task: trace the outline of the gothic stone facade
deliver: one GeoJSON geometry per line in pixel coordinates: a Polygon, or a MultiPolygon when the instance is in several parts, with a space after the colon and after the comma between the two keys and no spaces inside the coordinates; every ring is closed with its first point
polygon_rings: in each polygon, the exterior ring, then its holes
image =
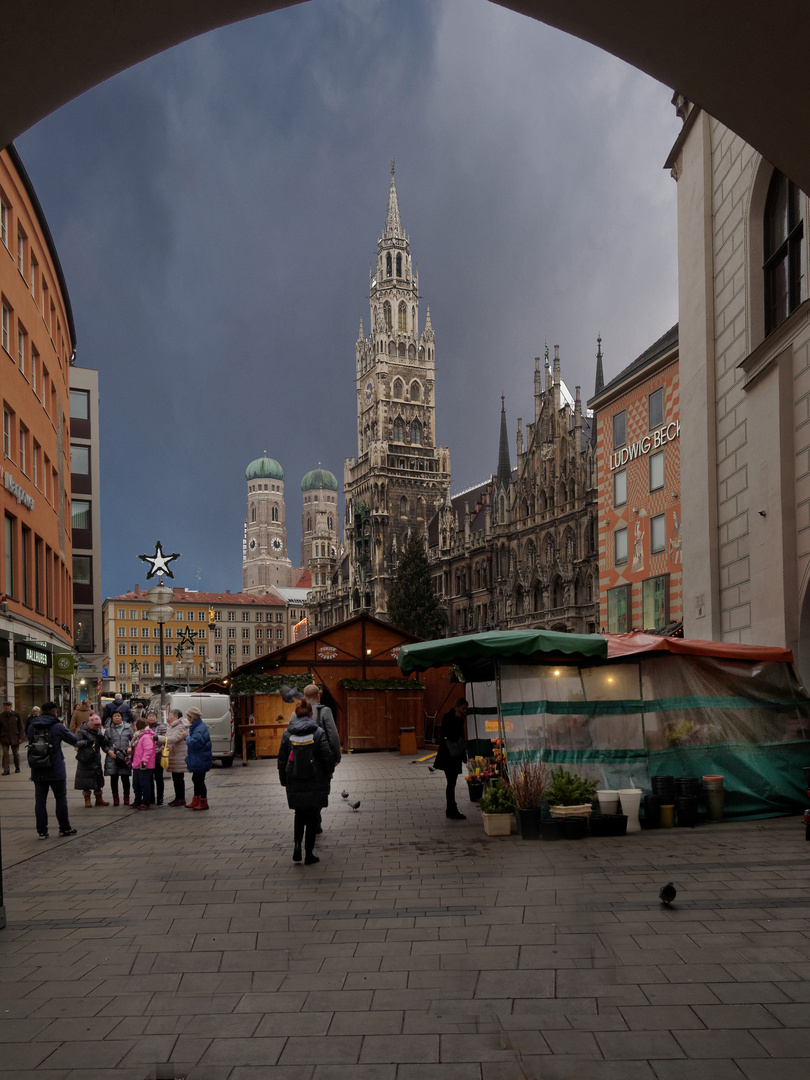
{"type": "Polygon", "coordinates": [[[585,633],[598,630],[598,584],[596,460],[590,418],[583,416],[579,386],[573,400],[560,377],[559,353],[556,347],[552,368],[547,356],[543,372],[537,358],[534,381],[534,421],[522,432],[522,419],[518,420],[516,470],[510,468],[503,409],[498,472],[487,483],[446,501],[431,525],[428,540],[435,589],[446,605],[449,635],[495,629],[536,628],[585,633]]]}

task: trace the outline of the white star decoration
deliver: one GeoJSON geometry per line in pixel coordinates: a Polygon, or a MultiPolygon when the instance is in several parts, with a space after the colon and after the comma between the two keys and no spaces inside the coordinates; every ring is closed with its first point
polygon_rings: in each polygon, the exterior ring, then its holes
{"type": "Polygon", "coordinates": [[[169,568],[169,563],[181,556],[180,553],[174,553],[170,555],[164,555],[159,539],[156,543],[155,553],[154,556],[143,555],[139,556],[139,559],[150,564],[150,569],[146,576],[148,579],[156,575],[161,579],[164,574],[173,579],[174,575],[169,568]]]}

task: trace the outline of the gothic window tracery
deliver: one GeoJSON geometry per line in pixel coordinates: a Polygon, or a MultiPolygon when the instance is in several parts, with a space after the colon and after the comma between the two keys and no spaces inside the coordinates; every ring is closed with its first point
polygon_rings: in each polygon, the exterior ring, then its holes
{"type": "Polygon", "coordinates": [[[400,443],[404,441],[404,427],[402,418],[398,416],[394,419],[393,426],[393,441],[400,443]]]}
{"type": "MultiPolygon", "coordinates": [[[[392,311],[390,302],[386,300],[383,305],[383,315],[386,328],[389,332],[392,330],[392,311]]],[[[389,267],[389,277],[390,275],[390,265],[389,267]]]]}
{"type": "Polygon", "coordinates": [[[393,397],[396,399],[401,399],[403,395],[404,385],[401,379],[397,378],[394,382],[393,387],[393,397]]]}
{"type": "Polygon", "coordinates": [[[414,380],[410,386],[410,400],[413,401],[417,401],[417,402],[421,400],[421,389],[418,381],[414,380]]]}
{"type": "Polygon", "coordinates": [[[312,521],[311,516],[307,516],[307,531],[311,531],[312,527],[312,521]]]}
{"type": "Polygon", "coordinates": [[[279,515],[278,506],[274,504],[272,508],[271,515],[271,522],[279,522],[279,515]]]}
{"type": "Polygon", "coordinates": [[[419,420],[414,420],[411,425],[411,445],[422,445],[422,426],[419,420]]]}
{"type": "Polygon", "coordinates": [[[405,359],[406,353],[406,347],[404,342],[399,342],[397,350],[399,356],[405,359]]]}
{"type": "Polygon", "coordinates": [[[397,253],[396,260],[396,275],[399,279],[402,277],[402,257],[401,253],[397,253]]]}
{"type": "MultiPolygon", "coordinates": [[[[398,332],[403,333],[407,332],[407,307],[404,301],[400,301],[398,308],[398,332]]],[[[398,255],[398,276],[401,276],[399,261],[400,257],[398,255]]]]}
{"type": "Polygon", "coordinates": [[[392,275],[392,257],[389,252],[386,256],[386,276],[390,278],[392,275]]]}
{"type": "Polygon", "coordinates": [[[256,508],[255,504],[251,504],[251,522],[256,522],[256,508]]]}
{"type": "Polygon", "coordinates": [[[400,516],[404,517],[407,516],[408,508],[407,500],[405,496],[402,496],[400,500],[400,516]]]}

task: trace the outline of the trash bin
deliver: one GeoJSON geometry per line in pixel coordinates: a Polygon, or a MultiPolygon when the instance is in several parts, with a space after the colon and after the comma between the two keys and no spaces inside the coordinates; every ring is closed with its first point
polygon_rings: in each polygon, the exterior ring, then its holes
{"type": "Polygon", "coordinates": [[[400,727],[400,755],[414,755],[417,751],[417,747],[415,731],[415,727],[400,727]]]}

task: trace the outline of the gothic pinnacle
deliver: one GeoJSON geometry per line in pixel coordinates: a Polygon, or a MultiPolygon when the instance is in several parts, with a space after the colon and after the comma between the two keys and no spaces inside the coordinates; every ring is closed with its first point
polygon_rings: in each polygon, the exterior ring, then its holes
{"type": "Polygon", "coordinates": [[[399,212],[397,195],[394,174],[394,162],[392,159],[391,168],[391,177],[387,212],[384,233],[384,238],[401,238],[403,234],[399,212]]]}
{"type": "Polygon", "coordinates": [[[507,488],[511,480],[511,464],[505,410],[505,400],[502,394],[502,408],[500,429],[499,452],[497,475],[497,481],[507,488]]]}

